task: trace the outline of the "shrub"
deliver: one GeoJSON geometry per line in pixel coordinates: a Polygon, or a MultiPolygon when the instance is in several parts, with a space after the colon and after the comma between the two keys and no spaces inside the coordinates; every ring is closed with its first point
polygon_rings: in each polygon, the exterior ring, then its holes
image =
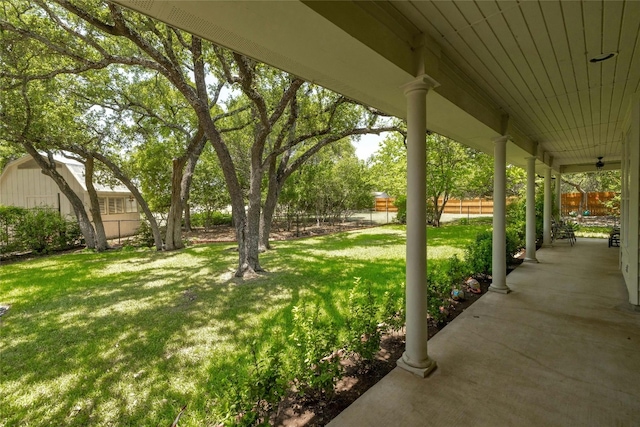
{"type": "Polygon", "coordinates": [[[291,374],[298,386],[300,392],[320,393],[327,395],[333,394],[335,384],[342,376],[335,323],[327,320],[327,315],[321,315],[319,307],[315,306],[311,316],[307,311],[305,306],[300,307],[296,306],[293,310],[293,331],[290,338],[293,343],[293,348],[290,355],[291,374]]]}
{"type": "Polygon", "coordinates": [[[406,300],[405,294],[403,291],[399,297],[396,292],[386,291],[383,296],[380,317],[382,319],[382,323],[390,330],[396,332],[400,331],[404,326],[406,322],[406,314],[405,310],[406,300]]]}
{"type": "MultiPolygon", "coordinates": [[[[150,224],[148,220],[142,219],[140,225],[133,240],[134,245],[139,246],[150,247],[154,246],[155,242],[152,229],[150,224]]],[[[165,232],[166,234],[166,227],[165,232]]]]}
{"type": "Polygon", "coordinates": [[[81,237],[80,231],[77,223],[65,219],[55,210],[48,208],[36,208],[25,210],[25,213],[14,227],[14,237],[21,245],[25,249],[31,250],[37,253],[46,253],[56,250],[65,249],[72,246],[80,241],[81,237]]]}
{"type": "Polygon", "coordinates": [[[452,287],[448,280],[444,271],[440,264],[436,264],[431,268],[427,270],[427,290],[428,294],[427,303],[428,307],[427,308],[429,316],[437,322],[439,323],[443,321],[445,316],[441,308],[449,305],[449,298],[452,287]]]}
{"type": "MultiPolygon", "coordinates": [[[[465,254],[465,258],[472,273],[484,275],[488,275],[492,274],[492,231],[484,231],[477,234],[475,241],[466,247],[465,254]]],[[[522,247],[522,242],[519,238],[517,232],[511,230],[507,230],[506,235],[506,247],[505,254],[507,266],[513,264],[514,260],[513,256],[517,254],[522,247]]]]}
{"type": "Polygon", "coordinates": [[[203,212],[197,212],[191,214],[191,222],[192,226],[197,227],[202,227],[206,229],[212,228],[213,226],[220,225],[232,225],[232,218],[231,214],[221,212],[213,211],[207,211],[203,212]]]}
{"type": "Polygon", "coordinates": [[[445,273],[449,282],[454,286],[461,284],[470,274],[470,269],[468,263],[461,259],[455,254],[447,261],[445,269],[445,273]]]}
{"type": "Polygon", "coordinates": [[[407,201],[406,196],[403,195],[396,198],[394,204],[397,209],[396,221],[402,224],[406,224],[406,219],[407,201]]]}
{"type": "Polygon", "coordinates": [[[270,355],[255,360],[246,376],[236,373],[231,374],[228,378],[218,379],[219,387],[213,394],[214,398],[211,407],[214,418],[223,423],[215,425],[236,426],[258,426],[267,425],[270,417],[286,392],[286,386],[283,382],[284,378],[281,373],[281,353],[270,355]]]}
{"type": "Polygon", "coordinates": [[[349,337],[348,350],[357,354],[365,361],[371,361],[380,348],[381,333],[378,327],[378,316],[379,309],[375,302],[371,289],[371,283],[363,285],[360,278],[356,278],[352,289],[350,293],[348,305],[349,314],[346,321],[349,337]]]}
{"type": "Polygon", "coordinates": [[[470,271],[469,265],[455,255],[449,259],[440,263],[432,263],[429,268],[427,274],[428,300],[428,313],[436,322],[440,322],[444,320],[446,314],[443,310],[450,305],[450,299],[453,288],[461,285],[468,276],[470,271]]]}
{"type": "Polygon", "coordinates": [[[506,231],[506,255],[507,267],[515,262],[513,257],[524,247],[524,239],[520,237],[517,231],[508,228],[506,231]]]}
{"type": "Polygon", "coordinates": [[[484,231],[477,234],[475,241],[468,245],[465,251],[465,258],[471,271],[476,274],[488,275],[491,274],[492,264],[492,235],[491,231],[484,231]]]}
{"type": "Polygon", "coordinates": [[[526,204],[524,198],[520,198],[506,205],[506,220],[507,232],[515,233],[521,241],[524,241],[526,234],[526,204]]]}
{"type": "Polygon", "coordinates": [[[84,244],[84,238],[78,222],[74,220],[66,220],[66,228],[64,232],[61,236],[60,244],[62,248],[69,248],[78,246],[84,244]]]}
{"type": "Polygon", "coordinates": [[[24,208],[11,206],[0,206],[0,253],[9,253],[24,250],[25,246],[22,242],[14,237],[14,232],[15,228],[28,213],[28,210],[24,208]]]}
{"type": "Polygon", "coordinates": [[[235,394],[241,398],[237,400],[237,407],[236,424],[245,426],[262,425],[268,425],[268,419],[283,397],[287,389],[285,377],[282,372],[282,352],[276,349],[269,351],[266,356],[259,358],[256,349],[256,345],[254,341],[252,348],[253,363],[250,374],[246,379],[243,385],[235,394]]]}

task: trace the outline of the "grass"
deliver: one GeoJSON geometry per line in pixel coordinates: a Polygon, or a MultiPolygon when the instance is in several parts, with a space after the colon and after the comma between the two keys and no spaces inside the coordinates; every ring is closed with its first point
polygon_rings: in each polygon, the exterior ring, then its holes
{"type": "Polygon", "coordinates": [[[575,231],[575,235],[578,237],[593,238],[608,238],[611,231],[613,227],[578,225],[575,231]]]}
{"type": "MultiPolygon", "coordinates": [[[[88,252],[51,256],[0,267],[0,303],[12,306],[0,320],[0,426],[98,425],[147,426],[169,425],[184,404],[189,406],[180,421],[180,427],[214,425],[219,397],[231,383],[250,374],[252,350],[263,351],[276,339],[286,339],[292,328],[292,307],[314,301],[339,324],[344,317],[349,292],[356,276],[370,282],[376,296],[390,290],[402,291],[404,276],[405,232],[402,226],[390,226],[300,240],[275,243],[276,250],[263,254],[260,260],[270,273],[248,281],[232,278],[237,256],[228,243],[190,247],[179,252],[159,253],[151,250],[115,251],[99,254],[88,252]]],[[[456,225],[428,230],[430,264],[454,254],[462,255],[464,248],[486,224],[456,225]]]]}

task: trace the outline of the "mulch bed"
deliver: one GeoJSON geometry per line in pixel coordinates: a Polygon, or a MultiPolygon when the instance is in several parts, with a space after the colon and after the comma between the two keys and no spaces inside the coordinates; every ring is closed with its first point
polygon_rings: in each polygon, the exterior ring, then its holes
{"type": "MultiPolygon", "coordinates": [[[[386,334],[381,341],[381,349],[376,358],[364,372],[359,364],[353,364],[347,368],[345,376],[337,385],[335,394],[329,399],[293,395],[285,399],[280,406],[277,417],[274,424],[279,426],[294,427],[305,426],[309,427],[324,426],[396,367],[396,361],[401,358],[405,348],[405,334],[386,334]]],[[[481,290],[480,294],[465,292],[465,300],[459,301],[453,301],[448,310],[448,314],[444,321],[440,323],[430,320],[428,328],[429,338],[434,336],[456,317],[488,291],[491,279],[479,280],[481,290]]]]}

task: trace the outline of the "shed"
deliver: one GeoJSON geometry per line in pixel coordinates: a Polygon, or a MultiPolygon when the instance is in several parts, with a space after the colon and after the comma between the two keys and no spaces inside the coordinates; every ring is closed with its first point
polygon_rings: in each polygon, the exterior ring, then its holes
{"type": "MultiPolygon", "coordinates": [[[[0,205],[30,208],[45,206],[58,210],[62,216],[75,216],[72,205],[53,180],[41,172],[41,168],[29,154],[7,164],[0,177],[0,205]]],[[[99,198],[102,217],[107,238],[116,238],[122,236],[134,235],[140,225],[140,216],[137,203],[132,194],[126,187],[120,184],[112,187],[102,184],[94,183],[99,198]]],[[[89,210],[89,196],[86,188],[84,175],[85,171],[83,163],[58,155],[54,155],[57,170],[83,202],[91,219],[91,214],[89,210]]]]}

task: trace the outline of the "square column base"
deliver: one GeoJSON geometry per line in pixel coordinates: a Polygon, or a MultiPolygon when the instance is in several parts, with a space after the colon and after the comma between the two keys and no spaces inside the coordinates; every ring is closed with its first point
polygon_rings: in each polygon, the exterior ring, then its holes
{"type": "Polygon", "coordinates": [[[414,367],[409,365],[401,358],[397,360],[397,366],[401,368],[422,378],[426,378],[431,372],[437,368],[437,363],[433,360],[429,358],[429,363],[427,367],[421,368],[414,367]]]}
{"type": "Polygon", "coordinates": [[[505,294],[507,294],[511,292],[511,289],[506,286],[503,288],[497,288],[492,285],[490,285],[488,289],[490,291],[505,294]]]}
{"type": "Polygon", "coordinates": [[[529,263],[538,263],[540,262],[536,259],[538,258],[526,258],[525,257],[524,262],[529,263]]]}

